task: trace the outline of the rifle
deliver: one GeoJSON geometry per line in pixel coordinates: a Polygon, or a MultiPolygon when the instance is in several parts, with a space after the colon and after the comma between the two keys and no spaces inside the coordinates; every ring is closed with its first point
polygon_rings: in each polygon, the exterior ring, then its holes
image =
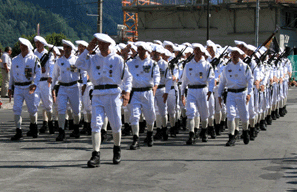
{"type": "Polygon", "coordinates": [[[188,46],[187,46],[182,50],[181,50],[177,56],[170,61],[169,60],[168,67],[170,69],[172,74],[173,74],[173,71],[175,66],[178,62],[178,61],[182,56],[183,52],[185,51],[188,46]]]}
{"type": "Polygon", "coordinates": [[[256,62],[258,66],[260,66],[260,62],[264,60],[268,53],[269,49],[268,49],[262,54],[261,54],[259,58],[257,57],[255,57],[256,62]]]}
{"type": "Polygon", "coordinates": [[[125,62],[125,63],[129,61],[130,59],[134,59],[138,54],[138,52],[136,52],[136,53],[128,58],[127,59],[125,62]]]}
{"type": "Polygon", "coordinates": [[[56,43],[55,43],[52,48],[47,52],[49,53],[46,53],[42,56],[40,60],[41,66],[42,67],[44,67],[49,59],[50,57],[50,55],[56,45],[56,43]]]}
{"type": "Polygon", "coordinates": [[[214,58],[210,63],[214,69],[220,62],[221,58],[225,55],[225,51],[227,50],[229,46],[228,45],[218,58],[214,58]]]}
{"type": "Polygon", "coordinates": [[[275,66],[277,66],[278,62],[283,58],[284,58],[288,57],[293,49],[288,48],[290,49],[286,50],[280,55],[279,56],[276,60],[275,62],[275,66]]]}
{"type": "Polygon", "coordinates": [[[272,36],[271,34],[268,39],[257,48],[251,55],[252,56],[249,56],[245,58],[244,58],[243,62],[248,63],[246,64],[250,64],[251,62],[252,57],[259,51],[261,47],[265,46],[275,35],[278,31],[279,30],[278,26],[273,33],[272,32],[272,36]]]}
{"type": "Polygon", "coordinates": [[[184,68],[186,64],[190,62],[194,57],[195,55],[193,53],[188,57],[187,58],[187,59],[182,62],[183,66],[183,68],[184,68]]]}
{"type": "Polygon", "coordinates": [[[267,64],[269,64],[270,65],[272,61],[273,61],[275,56],[277,53],[275,52],[269,59],[267,62],[267,64]]]}

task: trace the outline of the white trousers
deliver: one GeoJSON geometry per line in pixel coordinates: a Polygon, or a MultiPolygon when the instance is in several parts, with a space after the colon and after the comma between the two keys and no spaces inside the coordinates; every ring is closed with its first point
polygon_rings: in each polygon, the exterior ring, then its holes
{"type": "Polygon", "coordinates": [[[235,120],[236,116],[236,108],[238,109],[238,113],[239,117],[242,121],[242,122],[246,122],[249,120],[248,105],[246,105],[246,101],[247,91],[243,91],[245,92],[237,93],[228,92],[226,104],[227,111],[227,115],[228,121],[232,121],[235,120]]]}
{"type": "Polygon", "coordinates": [[[23,103],[25,99],[29,114],[32,116],[36,115],[37,113],[39,101],[39,97],[35,90],[35,92],[33,94],[29,94],[29,88],[18,88],[18,86],[16,86],[14,90],[14,102],[13,109],[14,115],[18,115],[21,116],[23,103]]]}
{"type": "Polygon", "coordinates": [[[167,114],[167,102],[165,103],[163,102],[164,98],[163,100],[163,95],[165,92],[165,88],[160,88],[162,89],[157,89],[155,96],[155,100],[158,110],[158,114],[162,116],[166,116],[167,114]]]}
{"type": "Polygon", "coordinates": [[[52,112],[53,102],[51,89],[52,88],[48,87],[48,82],[46,81],[40,81],[38,85],[37,90],[36,90],[39,96],[39,97],[42,102],[41,107],[48,112],[52,112]]]}
{"type": "Polygon", "coordinates": [[[80,114],[81,96],[80,98],[81,93],[78,85],[76,84],[77,85],[69,86],[70,87],[64,86],[60,86],[58,95],[57,99],[58,109],[58,114],[65,114],[67,109],[67,102],[69,101],[71,107],[73,111],[74,115],[76,115],[80,114]]]}
{"type": "Polygon", "coordinates": [[[208,118],[209,114],[208,109],[208,105],[207,96],[208,88],[206,87],[207,88],[197,89],[188,89],[188,92],[186,106],[186,114],[189,120],[190,119],[194,119],[195,115],[196,117],[196,112],[198,111],[201,117],[201,121],[206,121],[208,118]]]}

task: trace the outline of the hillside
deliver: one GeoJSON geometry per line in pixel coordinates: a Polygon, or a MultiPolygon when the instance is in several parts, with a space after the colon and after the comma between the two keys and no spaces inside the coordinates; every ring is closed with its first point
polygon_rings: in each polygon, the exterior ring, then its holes
{"type": "MultiPolygon", "coordinates": [[[[43,0],[0,0],[0,18],[2,22],[0,22],[0,28],[5,30],[0,30],[0,43],[4,46],[13,46],[14,44],[21,35],[31,35],[36,33],[36,27],[37,23],[40,23],[40,32],[42,36],[55,32],[64,34],[73,41],[79,39],[90,40],[96,31],[97,18],[88,16],[85,13],[97,14],[97,0],[53,0],[49,1],[43,0]]],[[[123,22],[123,16],[121,6],[121,0],[105,0],[103,4],[103,32],[107,33],[115,36],[117,24],[123,22]]]]}

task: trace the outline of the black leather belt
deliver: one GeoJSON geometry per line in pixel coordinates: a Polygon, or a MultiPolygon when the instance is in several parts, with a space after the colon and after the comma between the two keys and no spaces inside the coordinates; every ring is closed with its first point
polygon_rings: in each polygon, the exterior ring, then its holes
{"type": "Polygon", "coordinates": [[[171,89],[175,89],[175,87],[173,86],[171,86],[171,89]]]}
{"type": "Polygon", "coordinates": [[[158,88],[156,89],[160,89],[165,87],[165,85],[158,85],[158,88]]]}
{"type": "Polygon", "coordinates": [[[60,82],[58,83],[62,86],[71,86],[77,84],[78,81],[72,81],[74,82],[66,83],[60,82]]]}
{"type": "Polygon", "coordinates": [[[178,82],[178,85],[181,85],[182,83],[183,82],[178,82]]]}
{"type": "Polygon", "coordinates": [[[207,85],[188,85],[188,88],[191,89],[199,89],[207,87],[207,85]]]}
{"type": "Polygon", "coordinates": [[[14,85],[19,86],[25,86],[29,85],[33,83],[33,81],[29,82],[15,82],[14,85]]]}
{"type": "Polygon", "coordinates": [[[118,88],[118,85],[114,84],[108,84],[104,85],[98,85],[94,86],[95,91],[96,90],[100,90],[109,89],[118,88]]]}
{"type": "Polygon", "coordinates": [[[243,89],[228,89],[228,92],[237,93],[238,93],[242,92],[246,90],[246,88],[241,88],[243,89]]]}
{"type": "Polygon", "coordinates": [[[145,87],[143,88],[132,88],[132,92],[143,92],[147,91],[152,90],[152,87],[145,87]]]}
{"type": "Polygon", "coordinates": [[[44,77],[40,78],[40,81],[46,81],[50,78],[48,77],[44,77]]]}
{"type": "Polygon", "coordinates": [[[83,80],[78,80],[78,83],[83,83],[83,80]]]}

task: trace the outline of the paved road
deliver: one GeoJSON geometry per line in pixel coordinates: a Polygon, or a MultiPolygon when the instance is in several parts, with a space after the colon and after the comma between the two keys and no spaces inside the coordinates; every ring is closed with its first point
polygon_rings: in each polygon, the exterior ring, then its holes
{"type": "MultiPolygon", "coordinates": [[[[134,151],[128,150],[132,137],[124,137],[122,144],[122,161],[120,165],[112,165],[112,149],[113,145],[111,141],[105,142],[102,147],[101,154],[101,167],[92,169],[86,167],[86,162],[90,157],[92,150],[90,136],[84,136],[80,139],[68,139],[64,142],[55,142],[55,136],[41,135],[36,139],[26,138],[19,142],[11,142],[10,137],[14,132],[13,114],[11,109],[0,109],[0,191],[126,191],[230,191],[297,191],[297,148],[296,141],[297,133],[296,129],[297,125],[297,89],[292,89],[290,93],[287,109],[289,113],[284,117],[274,121],[272,125],[268,127],[268,131],[260,133],[256,140],[245,146],[242,141],[238,142],[235,147],[224,147],[227,140],[227,133],[207,143],[199,142],[192,146],[186,146],[185,141],[189,135],[185,132],[180,133],[177,138],[171,138],[166,142],[157,141],[151,149],[143,145],[140,150],[134,151]]],[[[24,130],[28,130],[29,118],[24,118],[24,130]]],[[[24,107],[23,117],[29,116],[24,107]]],[[[144,140],[144,134],[140,138],[144,140]]]]}

